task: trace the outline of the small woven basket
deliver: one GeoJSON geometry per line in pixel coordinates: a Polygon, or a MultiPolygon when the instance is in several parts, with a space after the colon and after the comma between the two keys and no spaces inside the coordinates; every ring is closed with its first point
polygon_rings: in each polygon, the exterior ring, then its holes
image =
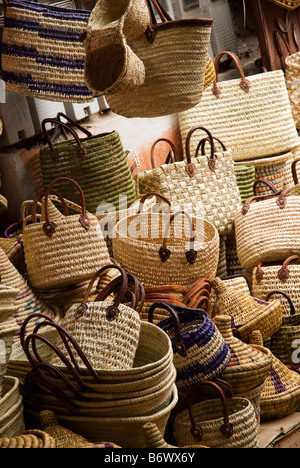
{"type": "Polygon", "coordinates": [[[32,429],[24,432],[23,434],[10,438],[7,437],[0,439],[0,448],[15,448],[19,449],[22,448],[48,449],[52,448],[57,448],[55,444],[55,440],[51,436],[45,432],[38,429],[32,429]]]}

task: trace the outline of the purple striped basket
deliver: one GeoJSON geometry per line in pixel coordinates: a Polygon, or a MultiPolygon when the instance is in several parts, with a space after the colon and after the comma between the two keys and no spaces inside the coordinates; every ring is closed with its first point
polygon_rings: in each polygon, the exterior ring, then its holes
{"type": "Polygon", "coordinates": [[[84,75],[85,54],[82,37],[86,30],[88,20],[90,15],[90,11],[69,9],[25,0],[7,0],[6,4],[2,45],[2,65],[3,79],[6,84],[6,90],[36,98],[61,102],[91,102],[95,97],[85,84],[84,75]]]}

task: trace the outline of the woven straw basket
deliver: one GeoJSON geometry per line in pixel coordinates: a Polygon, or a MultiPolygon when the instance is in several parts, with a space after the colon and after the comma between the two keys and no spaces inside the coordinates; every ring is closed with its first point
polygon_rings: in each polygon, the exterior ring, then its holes
{"type": "Polygon", "coordinates": [[[193,19],[174,21],[170,17],[156,0],[147,0],[146,6],[141,2],[130,0],[120,2],[119,11],[113,11],[112,3],[107,0],[97,4],[89,22],[85,44],[86,54],[86,80],[98,91],[105,94],[109,106],[115,113],[127,117],[154,117],[173,114],[193,107],[200,101],[204,86],[206,70],[208,67],[208,77],[215,73],[208,55],[212,24],[212,19],[193,19]],[[102,75],[98,79],[99,69],[107,70],[104,79],[102,75]],[[148,4],[147,22],[143,24],[145,10],[148,4]],[[123,14],[127,5],[132,5],[131,12],[123,14]],[[162,21],[157,24],[156,11],[162,21]],[[97,84],[91,83],[91,78],[95,76],[97,84]]]}
{"type": "MultiPolygon", "coordinates": [[[[2,395],[2,391],[3,381],[6,375],[8,363],[12,352],[12,348],[15,334],[17,333],[19,329],[18,325],[13,321],[15,320],[10,320],[0,324],[0,398],[2,395]]],[[[17,307],[15,307],[15,311],[18,311],[17,307]]]]}
{"type": "Polygon", "coordinates": [[[8,0],[5,14],[2,49],[2,59],[3,77],[8,91],[50,101],[79,103],[92,101],[94,98],[93,94],[87,87],[84,80],[84,64],[85,60],[84,49],[81,38],[86,29],[90,13],[89,11],[63,8],[55,5],[51,5],[25,0],[8,0]]]}
{"type": "MultiPolygon", "coordinates": [[[[146,444],[146,448],[152,448],[157,449],[161,448],[165,449],[180,448],[182,447],[177,447],[166,442],[163,437],[155,423],[146,423],[143,428],[143,432],[146,444]]],[[[187,448],[203,448],[209,448],[201,445],[193,445],[190,447],[184,447],[187,448]]]]}
{"type": "Polygon", "coordinates": [[[23,434],[10,438],[7,437],[0,439],[0,448],[16,448],[18,449],[23,448],[48,449],[53,448],[57,448],[54,440],[50,435],[43,431],[37,429],[33,429],[24,432],[23,434]]]}
{"type": "Polygon", "coordinates": [[[84,195],[79,185],[74,180],[67,178],[60,178],[52,181],[45,194],[45,223],[36,222],[36,214],[32,213],[34,222],[25,226],[23,233],[23,243],[28,275],[31,286],[37,289],[57,288],[89,280],[99,268],[110,263],[109,253],[97,219],[94,215],[86,212],[84,195]],[[48,198],[54,183],[63,181],[73,184],[80,194],[82,211],[80,216],[76,215],[66,216],[54,222],[49,218],[48,205],[48,198]]]}
{"type": "MultiPolygon", "coordinates": [[[[40,160],[44,186],[48,187],[53,180],[62,177],[68,177],[75,180],[81,187],[85,196],[87,211],[96,215],[99,205],[104,204],[106,209],[119,209],[120,203],[120,197],[126,197],[126,208],[136,200],[135,188],[127,158],[118,132],[103,133],[94,136],[80,125],[67,118],[64,114],[60,114],[88,136],[81,139],[73,128],[57,119],[45,119],[42,124],[48,144],[40,150],[40,160]],[[51,122],[71,132],[74,139],[53,144],[45,126],[47,122],[51,122]]],[[[79,204],[80,196],[72,187],[61,182],[56,185],[58,192],[65,198],[79,204]]]]}
{"type": "MultiPolygon", "coordinates": [[[[270,421],[283,418],[297,411],[300,405],[300,375],[289,368],[273,355],[273,360],[270,372],[265,381],[265,387],[261,394],[261,398],[260,402],[261,406],[261,421],[270,421]]],[[[260,332],[254,332],[252,339],[253,346],[260,345],[262,344],[262,338],[260,332]]]]}
{"type": "Polygon", "coordinates": [[[214,138],[207,128],[200,126],[190,128],[185,141],[187,160],[163,165],[150,171],[143,171],[137,175],[137,183],[142,194],[150,191],[154,191],[162,194],[169,199],[174,210],[183,209],[193,216],[206,219],[216,227],[220,235],[226,235],[233,231],[233,222],[235,210],[241,205],[241,198],[235,174],[231,151],[223,150],[217,153],[214,143],[214,138]],[[199,156],[191,147],[191,139],[198,135],[200,130],[208,135],[210,146],[210,156],[203,155],[199,156]]]}
{"type": "Polygon", "coordinates": [[[217,271],[219,256],[219,237],[216,228],[207,221],[199,218],[191,218],[186,212],[178,212],[173,215],[154,213],[143,213],[123,219],[116,226],[113,241],[113,252],[114,258],[125,270],[138,278],[145,287],[160,286],[167,284],[176,284],[189,287],[198,279],[202,277],[213,279],[217,271]],[[135,227],[138,226],[138,231],[134,232],[135,227]]]}
{"type": "Polygon", "coordinates": [[[264,342],[273,336],[280,328],[283,316],[281,304],[279,300],[264,302],[253,297],[248,294],[229,286],[218,277],[212,282],[212,286],[216,294],[216,300],[214,306],[214,313],[217,315],[224,315],[228,314],[231,317],[233,334],[238,338],[248,344],[252,331],[259,330],[262,334],[264,342]]]}
{"type": "Polygon", "coordinates": [[[231,360],[226,368],[220,377],[232,387],[233,394],[238,393],[238,394],[248,392],[261,385],[265,380],[269,374],[272,362],[272,354],[270,350],[261,346],[251,346],[234,337],[231,325],[231,317],[228,315],[217,315],[214,320],[216,327],[218,328],[230,349],[232,355],[231,360]]]}
{"type": "MultiPolygon", "coordinates": [[[[265,300],[268,294],[275,290],[280,290],[286,293],[290,297],[297,312],[300,311],[300,266],[298,263],[300,259],[298,255],[290,257],[283,262],[278,262],[275,264],[265,264],[261,263],[253,269],[252,293],[257,299],[265,300]]],[[[283,316],[290,316],[290,305],[286,299],[281,295],[274,295],[275,298],[281,301],[283,316]]]]}
{"type": "Polygon", "coordinates": [[[22,433],[25,431],[25,428],[23,412],[23,399],[20,392],[19,385],[19,381],[17,378],[6,376],[3,383],[3,395],[0,401],[0,437],[13,437],[22,433]]]}
{"type": "Polygon", "coordinates": [[[0,215],[7,210],[8,206],[8,202],[6,198],[2,195],[0,193],[0,215]]]}
{"type": "Polygon", "coordinates": [[[203,310],[172,306],[162,303],[156,303],[149,309],[149,321],[152,322],[153,314],[156,309],[166,309],[172,317],[166,318],[156,325],[166,332],[171,339],[174,353],[173,361],[177,371],[176,385],[179,391],[184,391],[188,389],[199,382],[212,379],[218,376],[226,367],[231,357],[229,349],[222,336],[213,323],[207,316],[203,310]]]}
{"type": "MultiPolygon", "coordinates": [[[[222,280],[228,287],[245,294],[246,295],[250,296],[251,294],[248,282],[244,276],[240,274],[236,274],[234,275],[228,275],[227,277],[223,277],[222,280]]],[[[217,296],[217,294],[214,288],[215,287],[211,287],[210,298],[208,310],[209,316],[213,317],[217,315],[217,307],[215,311],[215,307],[217,296]]]]}
{"type": "MultiPolygon", "coordinates": [[[[140,328],[140,318],[138,313],[132,308],[120,303],[127,291],[128,279],[126,272],[120,267],[113,265],[109,265],[100,269],[92,278],[81,303],[73,305],[66,314],[62,321],[61,326],[75,339],[90,362],[94,369],[128,369],[132,367],[139,340],[140,328]],[[104,297],[102,301],[87,302],[93,286],[96,280],[100,278],[106,269],[116,268],[121,275],[122,283],[116,289],[111,291],[117,293],[114,302],[106,301],[104,297]]],[[[54,359],[50,362],[59,366],[60,360],[54,359]]],[[[59,339],[57,346],[63,349],[63,342],[59,339]]]]}
{"type": "Polygon", "coordinates": [[[201,442],[203,445],[213,448],[258,448],[258,428],[256,419],[254,409],[250,401],[244,398],[235,397],[227,398],[220,386],[213,382],[208,381],[197,385],[190,391],[188,408],[182,411],[175,417],[174,424],[174,435],[176,440],[180,446],[186,446],[201,442]],[[195,393],[201,385],[209,385],[217,390],[219,398],[192,404],[192,400],[195,393]]]}
{"type": "MultiPolygon", "coordinates": [[[[220,59],[226,54],[233,59],[240,72],[242,79],[228,80],[218,84],[218,77],[213,86],[206,89],[199,104],[194,108],[179,114],[179,120],[182,139],[184,142],[190,129],[200,122],[222,141],[231,152],[234,161],[242,161],[287,153],[298,145],[298,136],[293,117],[283,71],[280,70],[254,75],[246,79],[240,62],[237,56],[230,52],[222,52],[215,57],[215,65],[217,76],[220,59]],[[282,129],[278,133],[278,128],[282,129]]],[[[193,138],[190,151],[195,152],[198,144],[197,138],[193,138]]]]}
{"type": "Polygon", "coordinates": [[[255,181],[256,177],[256,173],[254,167],[250,165],[244,166],[246,165],[235,165],[234,170],[241,198],[242,204],[249,198],[253,195],[253,185],[255,181]]]}
{"type": "Polygon", "coordinates": [[[237,254],[241,265],[244,269],[251,269],[258,265],[259,262],[264,262],[279,261],[287,258],[292,255],[298,255],[300,247],[300,217],[299,213],[300,203],[300,197],[289,193],[291,189],[285,189],[282,193],[267,196],[266,198],[262,197],[253,197],[246,201],[242,210],[237,210],[235,216],[235,223],[237,254]],[[259,203],[253,203],[253,201],[259,201],[259,203]]]}
{"type": "MultiPolygon", "coordinates": [[[[299,110],[300,98],[299,90],[300,80],[300,51],[294,54],[290,53],[290,55],[285,58],[285,76],[286,84],[289,95],[293,116],[297,130],[300,128],[300,114],[299,110]]],[[[300,1],[298,5],[300,7],[300,1]]]]}

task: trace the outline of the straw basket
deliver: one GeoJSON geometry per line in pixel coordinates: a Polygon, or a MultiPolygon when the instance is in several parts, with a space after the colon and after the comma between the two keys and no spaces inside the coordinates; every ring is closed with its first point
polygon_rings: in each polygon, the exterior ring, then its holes
{"type": "Polygon", "coordinates": [[[5,10],[2,50],[2,57],[3,79],[8,91],[50,101],[80,103],[92,101],[94,98],[93,94],[87,87],[84,80],[84,68],[85,56],[81,36],[85,32],[90,14],[89,11],[63,8],[55,5],[43,4],[36,2],[24,0],[8,0],[5,10]]]}
{"type": "Polygon", "coordinates": [[[171,339],[174,353],[173,361],[177,371],[176,384],[179,392],[188,389],[199,382],[212,379],[221,374],[228,364],[231,357],[230,350],[220,333],[204,311],[182,307],[172,306],[162,303],[157,303],[152,305],[149,311],[149,321],[152,322],[153,314],[156,309],[166,309],[172,316],[157,323],[157,326],[166,332],[171,339]]]}
{"type": "Polygon", "coordinates": [[[12,319],[11,321],[7,321],[1,324],[0,325],[0,398],[2,395],[2,391],[3,381],[6,375],[7,370],[7,366],[9,361],[12,350],[14,339],[15,334],[18,332],[19,328],[12,319]]]}
{"type": "MultiPolygon", "coordinates": [[[[152,423],[148,423],[144,425],[143,430],[145,440],[146,444],[146,448],[150,449],[151,448],[158,449],[162,448],[165,449],[180,448],[173,445],[171,445],[165,441],[156,424],[152,423]]],[[[194,445],[190,447],[184,447],[187,448],[203,448],[209,448],[201,445],[194,445]]]]}
{"type": "Polygon", "coordinates": [[[23,401],[22,397],[20,393],[19,384],[19,379],[7,376],[5,376],[3,384],[3,395],[0,401],[0,437],[13,437],[20,434],[25,431],[25,428],[23,412],[23,401]]]}
{"type": "Polygon", "coordinates": [[[212,64],[208,57],[208,53],[212,24],[212,19],[190,19],[174,21],[156,0],[148,0],[145,7],[141,1],[135,6],[133,1],[126,0],[118,11],[112,11],[114,7],[109,1],[97,5],[89,21],[85,43],[86,57],[85,75],[88,84],[92,89],[104,94],[110,107],[114,113],[128,117],[155,117],[172,114],[191,108],[200,101],[204,86],[206,70],[208,67],[208,76],[214,75],[212,64]],[[137,17],[130,21],[132,27],[126,31],[126,6],[132,4],[137,17]],[[149,5],[147,24],[142,24],[144,17],[144,8],[149,5]],[[99,69],[107,70],[107,75],[99,74],[99,69]],[[160,16],[161,22],[157,23],[156,12],[160,16]]]}
{"type": "Polygon", "coordinates": [[[8,202],[6,198],[2,195],[0,193],[0,215],[6,211],[8,207],[8,202]]]}
{"type": "Polygon", "coordinates": [[[246,165],[235,165],[234,170],[241,198],[242,204],[249,198],[253,195],[253,185],[255,181],[256,177],[256,172],[254,167],[250,165],[246,165]]]}
{"type": "Polygon", "coordinates": [[[263,384],[270,372],[272,361],[272,354],[270,350],[261,346],[251,346],[234,337],[231,325],[231,317],[228,315],[217,315],[214,320],[216,327],[218,328],[230,349],[232,355],[231,360],[226,368],[220,378],[231,385],[233,394],[238,393],[247,392],[263,384]]]}
{"type": "Polygon", "coordinates": [[[186,212],[182,211],[174,214],[140,213],[134,216],[130,216],[120,221],[116,226],[113,241],[113,257],[125,270],[138,278],[145,287],[158,286],[169,284],[176,284],[189,287],[198,279],[202,277],[213,279],[217,271],[219,256],[219,236],[215,227],[206,220],[198,218],[191,218],[186,212]]]}
{"type": "Polygon", "coordinates": [[[188,408],[180,412],[176,417],[174,421],[174,435],[176,440],[180,446],[185,446],[201,442],[202,444],[211,448],[258,448],[258,427],[253,406],[248,399],[235,397],[227,398],[220,386],[213,382],[207,382],[196,385],[189,393],[188,408]],[[214,388],[217,392],[219,398],[208,400],[192,404],[197,391],[203,385],[208,385],[214,388]]]}
{"type": "MultiPolygon", "coordinates": [[[[300,52],[296,52],[298,53],[288,55],[285,59],[285,76],[287,89],[289,94],[290,100],[293,116],[297,130],[300,127],[299,96],[300,65],[300,52]]],[[[300,1],[298,5],[300,7],[300,1]]]]}
{"type": "MultiPolygon", "coordinates": [[[[293,117],[283,71],[277,70],[250,76],[246,78],[239,60],[237,56],[231,52],[221,52],[214,59],[217,77],[213,86],[205,90],[199,104],[193,108],[179,114],[179,120],[182,139],[184,141],[190,129],[200,122],[222,141],[226,147],[231,149],[233,161],[241,161],[260,158],[287,153],[298,145],[298,136],[293,117]],[[241,75],[241,79],[235,79],[218,83],[218,71],[220,61],[224,54],[233,59],[241,75]],[[279,133],[278,128],[282,129],[279,133]]],[[[190,151],[195,152],[198,144],[197,138],[193,138],[190,151]]]]}
{"type": "Polygon", "coordinates": [[[22,247],[22,236],[16,239],[12,238],[0,238],[0,248],[4,251],[8,258],[21,274],[24,275],[26,272],[26,266],[24,258],[24,255],[22,247]]]}
{"type": "Polygon", "coordinates": [[[44,289],[59,288],[89,280],[99,268],[110,263],[109,253],[96,217],[86,211],[84,195],[79,185],[74,180],[67,178],[62,178],[52,181],[45,194],[45,223],[36,222],[36,213],[32,213],[34,223],[26,225],[23,231],[23,243],[28,275],[31,286],[37,289],[44,289]],[[48,205],[48,198],[54,183],[63,181],[71,182],[80,193],[82,211],[80,216],[76,215],[65,216],[60,220],[53,221],[49,218],[48,205]]]}
{"type": "Polygon", "coordinates": [[[216,301],[214,305],[214,313],[217,315],[229,315],[232,321],[232,328],[234,336],[248,344],[252,331],[259,330],[262,334],[264,342],[271,338],[274,333],[278,332],[282,323],[283,314],[281,304],[279,300],[269,301],[262,301],[255,298],[244,292],[235,289],[225,284],[219,277],[213,281],[212,286],[216,294],[216,301]]]}
{"type": "Polygon", "coordinates": [[[0,448],[14,448],[18,449],[23,448],[48,449],[53,448],[57,448],[54,440],[50,435],[43,431],[36,429],[32,430],[29,430],[20,435],[16,435],[15,437],[11,438],[7,437],[0,439],[0,448]]]}
{"type": "MultiPolygon", "coordinates": [[[[299,263],[300,257],[296,255],[288,258],[283,262],[276,262],[276,264],[267,264],[259,263],[253,270],[252,292],[255,297],[262,300],[265,300],[268,294],[275,290],[280,290],[288,294],[293,303],[296,311],[300,310],[300,267],[299,263]]],[[[283,295],[274,295],[275,298],[281,301],[283,316],[290,316],[290,305],[283,295]]]]}
{"type": "Polygon", "coordinates": [[[264,262],[279,261],[288,257],[299,253],[300,245],[300,217],[299,213],[300,203],[300,197],[290,193],[290,189],[285,189],[282,193],[271,195],[264,199],[263,197],[253,197],[246,201],[242,210],[237,210],[235,216],[235,223],[237,252],[239,260],[243,268],[248,269],[254,268],[260,262],[264,262]],[[270,242],[270,236],[272,232],[272,242],[270,242]],[[259,203],[251,203],[254,201],[259,201],[259,203]]]}
{"type": "MultiPolygon", "coordinates": [[[[115,131],[93,135],[83,127],[60,113],[57,119],[47,119],[43,121],[42,126],[48,144],[40,150],[40,160],[44,186],[48,187],[53,180],[62,177],[68,177],[75,180],[81,187],[85,196],[87,211],[95,215],[102,205],[111,210],[119,209],[120,203],[126,203],[125,208],[129,207],[136,199],[136,193],[128,162],[119,134],[115,131]],[[74,139],[52,143],[46,127],[49,121],[70,132],[74,139]],[[67,118],[71,125],[75,126],[85,134],[85,138],[80,138],[74,128],[60,120],[60,117],[67,118]]],[[[56,186],[59,193],[65,198],[79,204],[80,196],[72,187],[60,182],[56,186]]]]}

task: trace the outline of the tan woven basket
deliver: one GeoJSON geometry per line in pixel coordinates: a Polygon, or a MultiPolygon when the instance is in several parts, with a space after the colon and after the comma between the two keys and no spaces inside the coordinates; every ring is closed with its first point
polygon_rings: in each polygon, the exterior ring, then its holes
{"type": "Polygon", "coordinates": [[[174,435],[177,442],[180,446],[186,446],[201,442],[203,445],[213,448],[258,448],[258,427],[253,406],[249,400],[239,397],[227,398],[220,386],[213,382],[208,382],[196,385],[190,392],[188,409],[183,410],[175,417],[174,424],[174,435]],[[192,404],[192,399],[197,389],[202,385],[210,385],[216,389],[220,398],[207,400],[199,403],[192,404]]]}
{"type": "MultiPolygon", "coordinates": [[[[161,448],[165,449],[180,448],[166,442],[163,437],[155,423],[146,423],[143,428],[143,432],[146,444],[146,448],[150,449],[152,448],[157,449],[161,448]]],[[[209,448],[201,445],[193,445],[190,447],[184,447],[187,448],[209,448]]]]}
{"type": "Polygon", "coordinates": [[[7,376],[5,376],[3,384],[3,395],[0,401],[0,437],[13,437],[25,431],[25,426],[23,412],[23,400],[20,392],[19,385],[19,379],[7,376]]]}
{"type": "Polygon", "coordinates": [[[45,432],[38,429],[34,429],[23,432],[23,434],[10,438],[7,437],[0,439],[0,448],[16,448],[18,449],[23,448],[48,449],[52,448],[56,448],[54,439],[50,435],[45,432]]]}
{"type": "Polygon", "coordinates": [[[216,301],[214,305],[214,313],[217,315],[229,315],[232,321],[232,329],[234,335],[246,343],[248,343],[252,332],[256,330],[260,331],[263,337],[264,342],[271,338],[280,328],[283,316],[281,304],[279,300],[265,301],[260,300],[233,288],[229,286],[218,277],[212,282],[212,286],[216,294],[216,301]]]}
{"type": "Polygon", "coordinates": [[[62,178],[52,181],[45,194],[45,223],[37,223],[33,212],[33,223],[26,225],[23,231],[23,243],[28,275],[31,286],[37,289],[59,288],[89,280],[99,268],[110,263],[109,253],[97,219],[94,215],[86,212],[84,195],[79,185],[74,180],[67,178],[62,178]],[[80,216],[76,215],[66,216],[62,219],[53,222],[49,216],[48,207],[48,198],[54,184],[63,180],[72,183],[79,192],[81,197],[82,212],[80,216]]]}
{"type": "MultiPolygon", "coordinates": [[[[276,264],[265,264],[261,263],[253,269],[252,293],[257,299],[265,300],[268,294],[275,290],[280,290],[286,293],[290,297],[297,312],[300,311],[300,267],[299,263],[300,257],[297,255],[287,258],[284,262],[276,262],[276,264]]],[[[286,299],[286,298],[281,295],[276,295],[273,297],[281,301],[283,316],[290,316],[290,305],[286,299]]]]}
{"type": "Polygon", "coordinates": [[[206,220],[198,218],[192,218],[185,212],[178,212],[173,215],[162,213],[141,213],[134,216],[130,216],[120,221],[116,226],[113,241],[113,257],[125,270],[138,278],[145,287],[160,286],[167,284],[176,284],[189,287],[198,279],[203,277],[211,279],[215,277],[218,265],[219,255],[219,236],[215,227],[206,220]],[[136,226],[140,227],[135,231],[136,226]]]}
{"type": "Polygon", "coordinates": [[[8,207],[8,202],[6,198],[2,195],[0,193],[0,215],[6,211],[8,207]]]}
{"type": "Polygon", "coordinates": [[[237,252],[240,263],[244,269],[250,269],[255,267],[260,262],[264,262],[279,261],[287,258],[292,255],[299,253],[300,245],[300,217],[299,213],[300,203],[300,197],[289,193],[291,189],[285,189],[282,193],[272,195],[268,198],[258,197],[254,197],[246,201],[242,210],[237,210],[235,216],[235,225],[237,252]],[[259,203],[253,203],[253,201],[259,201],[259,203]]]}
{"type": "Polygon", "coordinates": [[[89,21],[85,43],[86,57],[86,78],[88,85],[105,95],[110,108],[117,114],[127,117],[154,117],[173,114],[192,107],[200,101],[204,86],[207,65],[210,76],[212,65],[208,60],[208,53],[212,24],[212,19],[197,19],[174,21],[156,0],[147,0],[147,2],[137,2],[133,0],[121,1],[117,9],[108,1],[96,5],[89,21]],[[157,22],[156,11],[162,22],[157,22]],[[105,74],[100,74],[98,70],[106,70],[105,74]]]}
{"type": "Polygon", "coordinates": [[[182,208],[193,216],[206,219],[216,227],[220,235],[224,236],[233,231],[234,212],[241,204],[241,198],[235,174],[231,150],[216,151],[213,137],[208,127],[196,126],[190,128],[185,140],[187,160],[163,165],[149,171],[144,171],[137,174],[136,179],[141,193],[146,193],[152,191],[160,193],[169,199],[175,212],[182,208]],[[205,132],[209,139],[210,145],[210,153],[209,157],[205,155],[197,156],[197,152],[191,147],[191,139],[199,139],[202,132],[205,132]]]}
{"type": "Polygon", "coordinates": [[[14,337],[20,328],[18,327],[13,320],[0,324],[0,398],[3,393],[3,382],[7,372],[7,366],[12,352],[12,348],[14,340],[14,337]]]}
{"type": "MultiPolygon", "coordinates": [[[[214,85],[205,90],[201,100],[197,106],[179,114],[179,118],[182,140],[184,142],[190,129],[200,122],[222,141],[231,152],[234,161],[240,161],[259,158],[286,153],[298,145],[298,136],[293,117],[283,71],[279,70],[254,75],[246,78],[239,60],[237,56],[231,52],[222,52],[216,56],[214,61],[217,75],[214,85]],[[241,74],[242,79],[235,79],[218,83],[218,74],[219,62],[225,53],[233,59],[241,74]],[[282,129],[278,133],[278,128],[282,129]]],[[[197,138],[193,138],[190,151],[195,152],[198,144],[197,138]]]]}

